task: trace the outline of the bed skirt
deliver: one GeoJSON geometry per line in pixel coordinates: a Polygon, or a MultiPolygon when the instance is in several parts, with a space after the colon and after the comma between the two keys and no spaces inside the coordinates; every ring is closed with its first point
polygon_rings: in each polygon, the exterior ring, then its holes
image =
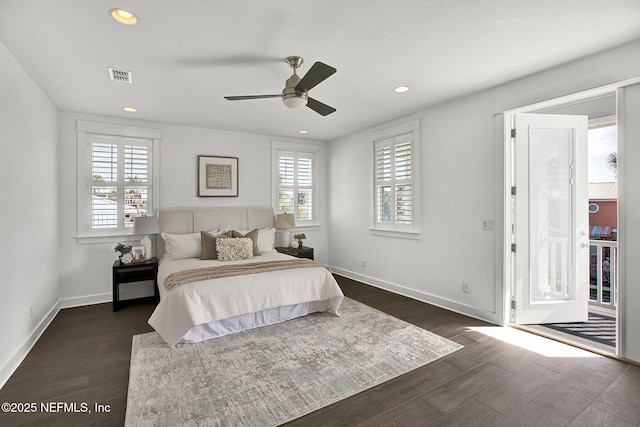
{"type": "Polygon", "coordinates": [[[183,337],[181,341],[188,343],[194,343],[235,333],[241,331],[271,325],[307,315],[311,313],[328,311],[329,305],[329,300],[324,300],[273,308],[263,310],[259,312],[241,315],[192,327],[183,337]]]}

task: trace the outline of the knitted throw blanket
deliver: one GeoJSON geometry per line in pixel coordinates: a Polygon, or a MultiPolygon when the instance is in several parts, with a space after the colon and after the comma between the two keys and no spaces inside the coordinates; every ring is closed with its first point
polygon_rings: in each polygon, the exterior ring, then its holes
{"type": "Polygon", "coordinates": [[[169,291],[181,285],[197,281],[221,278],[241,275],[254,274],[288,269],[322,267],[330,270],[329,266],[321,264],[309,259],[293,259],[291,260],[285,260],[264,262],[226,265],[186,270],[173,273],[166,278],[164,284],[165,288],[169,291]]]}

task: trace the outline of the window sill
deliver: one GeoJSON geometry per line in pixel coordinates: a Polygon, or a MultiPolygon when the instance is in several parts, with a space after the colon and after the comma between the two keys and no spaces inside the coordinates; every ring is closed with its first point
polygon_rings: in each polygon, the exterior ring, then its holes
{"type": "MultiPolygon", "coordinates": [[[[119,242],[124,243],[139,242],[145,235],[119,234],[114,234],[110,235],[81,236],[75,236],[77,244],[81,245],[119,242]]],[[[153,241],[155,241],[157,236],[155,235],[149,235],[149,238],[153,241]]]]}
{"type": "Polygon", "coordinates": [[[375,235],[386,237],[398,238],[414,240],[421,240],[421,232],[410,231],[388,230],[372,228],[369,228],[370,234],[375,235]]]}
{"type": "Polygon", "coordinates": [[[297,231],[303,231],[301,232],[308,231],[316,231],[320,229],[320,225],[318,224],[309,224],[311,225],[306,225],[296,226],[290,229],[290,233],[294,233],[297,231]]]}

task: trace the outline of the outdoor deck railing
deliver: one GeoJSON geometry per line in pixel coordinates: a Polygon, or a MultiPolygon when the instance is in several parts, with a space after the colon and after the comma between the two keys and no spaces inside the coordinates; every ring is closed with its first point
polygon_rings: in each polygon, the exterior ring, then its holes
{"type": "Polygon", "coordinates": [[[615,308],[617,303],[617,250],[618,246],[616,241],[598,240],[590,240],[590,295],[589,304],[609,308],[615,308]]]}

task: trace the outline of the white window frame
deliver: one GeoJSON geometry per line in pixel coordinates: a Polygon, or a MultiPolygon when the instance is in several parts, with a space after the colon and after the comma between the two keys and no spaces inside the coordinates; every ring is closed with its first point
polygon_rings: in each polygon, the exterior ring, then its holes
{"type": "Polygon", "coordinates": [[[140,140],[147,140],[141,145],[148,143],[150,147],[149,184],[148,194],[149,202],[149,213],[155,212],[159,203],[159,151],[160,131],[156,129],[133,126],[78,120],[76,124],[77,140],[77,232],[76,237],[79,243],[96,243],[113,241],[113,237],[126,236],[131,236],[132,229],[124,226],[115,228],[101,229],[95,229],[91,228],[92,178],[92,156],[90,139],[92,135],[110,138],[128,138],[140,140]]]}
{"type": "MultiPolygon", "coordinates": [[[[272,206],[277,215],[279,212],[279,200],[278,196],[280,187],[279,182],[279,159],[282,154],[292,155],[296,158],[299,156],[312,157],[312,184],[311,188],[312,198],[312,220],[308,221],[302,221],[298,219],[297,202],[294,197],[294,214],[296,229],[308,227],[314,228],[320,226],[319,217],[319,176],[318,171],[320,163],[320,149],[317,144],[296,142],[290,142],[272,141],[272,206]]],[[[293,187],[296,194],[298,187],[297,180],[293,187]]]]}
{"type": "MultiPolygon", "coordinates": [[[[370,233],[376,235],[419,240],[421,236],[420,223],[420,163],[420,122],[418,118],[404,123],[393,124],[373,132],[371,139],[373,156],[371,164],[372,168],[371,177],[372,181],[370,197],[370,233]],[[377,197],[377,150],[380,145],[388,145],[393,147],[402,141],[395,138],[410,135],[412,142],[411,151],[411,179],[406,182],[411,184],[412,192],[412,203],[411,224],[404,224],[393,221],[389,223],[378,222],[377,197]]],[[[390,184],[393,188],[398,183],[393,175],[390,184]]]]}

